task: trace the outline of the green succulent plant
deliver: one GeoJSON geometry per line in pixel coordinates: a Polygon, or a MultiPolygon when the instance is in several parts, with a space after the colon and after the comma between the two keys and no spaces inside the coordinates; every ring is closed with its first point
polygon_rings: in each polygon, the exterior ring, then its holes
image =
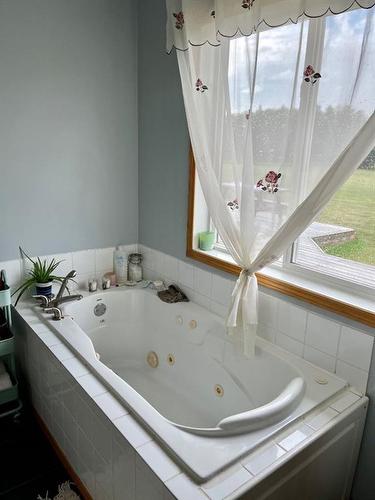
{"type": "MultiPolygon", "coordinates": [[[[25,258],[31,262],[33,266],[27,273],[28,277],[12,294],[12,296],[18,294],[15,304],[16,307],[23,294],[30,288],[38,283],[62,282],[64,280],[64,276],[58,276],[53,273],[63,260],[59,261],[53,258],[48,263],[47,259],[42,260],[38,257],[34,260],[26,254],[26,252],[19,246],[20,253],[22,258],[25,258]]],[[[71,281],[75,280],[70,279],[71,281]]]]}

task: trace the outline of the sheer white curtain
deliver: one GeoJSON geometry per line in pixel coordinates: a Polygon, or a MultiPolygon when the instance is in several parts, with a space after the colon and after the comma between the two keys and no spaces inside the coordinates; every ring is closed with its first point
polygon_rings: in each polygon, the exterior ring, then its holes
{"type": "MultiPolygon", "coordinates": [[[[375,93],[373,89],[375,61],[374,9],[357,9],[338,15],[311,19],[259,32],[248,37],[227,38],[217,35],[218,47],[207,43],[200,46],[188,45],[187,50],[177,52],[190,135],[198,174],[212,220],[225,246],[242,271],[234,289],[227,324],[230,332],[243,340],[245,354],[253,354],[257,319],[257,280],[254,273],[278,258],[313,220],[336,191],[361,163],[375,145],[375,93]]],[[[172,14],[171,22],[180,39],[187,22],[185,17],[177,17],[172,14]]]]}

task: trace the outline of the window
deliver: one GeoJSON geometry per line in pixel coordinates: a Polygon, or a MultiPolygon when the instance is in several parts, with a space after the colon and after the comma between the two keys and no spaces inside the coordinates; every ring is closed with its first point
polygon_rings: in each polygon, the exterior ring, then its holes
{"type": "Polygon", "coordinates": [[[347,281],[368,288],[375,288],[375,149],[362,165],[336,194],[317,219],[301,236],[295,244],[292,262],[304,268],[347,281]]]}
{"type": "MultiPolygon", "coordinates": [[[[336,97],[329,94],[330,85],[320,86],[314,97],[317,111],[311,127],[301,126],[300,120],[303,113],[296,114],[292,135],[298,135],[301,145],[299,158],[288,157],[287,149],[284,158],[284,162],[297,162],[301,170],[301,191],[304,183],[315,182],[320,173],[319,167],[322,156],[326,159],[332,154],[332,163],[336,157],[335,143],[337,138],[349,137],[356,128],[359,114],[370,112],[360,98],[365,86],[372,87],[375,80],[375,56],[374,32],[369,33],[371,49],[366,52],[367,61],[363,61],[359,39],[362,35],[367,13],[360,9],[337,15],[333,15],[318,23],[306,21],[302,24],[285,26],[260,33],[258,39],[244,37],[231,41],[228,77],[230,85],[231,74],[238,76],[239,72],[234,72],[232,67],[246,64],[241,58],[241,44],[258,43],[259,58],[252,111],[256,124],[254,138],[255,146],[254,162],[261,178],[265,164],[270,171],[282,148],[288,148],[288,139],[282,136],[286,118],[293,120],[293,114],[286,107],[291,100],[299,103],[300,109],[310,109],[309,97],[301,95],[300,84],[291,89],[283,83],[289,78],[286,68],[290,67],[288,43],[299,44],[302,52],[317,51],[314,57],[319,60],[321,73],[337,79],[335,88],[340,90],[336,97]],[[346,75],[354,61],[361,65],[365,75],[360,86],[353,87],[351,80],[346,75]],[[340,93],[351,97],[352,107],[340,107],[340,93]],[[319,48],[316,42],[319,36],[324,41],[319,48]],[[311,148],[314,143],[320,146],[311,148]]],[[[298,282],[298,276],[309,277],[314,281],[357,293],[362,297],[373,299],[375,286],[375,149],[339,191],[313,223],[301,236],[290,249],[273,267],[285,271],[289,283],[298,282]]],[[[216,231],[209,216],[199,184],[199,179],[195,178],[195,185],[190,190],[190,213],[188,255],[234,273],[238,271],[217,234],[215,248],[209,252],[200,252],[198,248],[198,233],[209,229],[216,231]]],[[[220,179],[225,199],[234,199],[234,190],[228,181],[234,174],[227,175],[236,165],[223,163],[220,179]]],[[[232,119],[235,123],[239,114],[244,112],[248,106],[248,98],[234,91],[231,95],[232,119]]],[[[284,210],[282,192],[273,206],[273,214],[277,219],[284,210]]],[[[266,277],[261,277],[259,282],[283,291],[283,286],[266,277]]],[[[375,327],[375,316],[372,312],[365,322],[375,327]]],[[[328,299],[316,300],[310,297],[310,302],[322,305],[328,299]]],[[[257,196],[257,203],[263,203],[261,191],[257,196]]],[[[238,132],[237,141],[246,140],[238,132]]],[[[360,318],[355,313],[349,317],[360,318]]]]}
{"type": "MultiPolygon", "coordinates": [[[[368,288],[375,288],[375,149],[353,175],[337,193],[316,221],[300,236],[293,249],[292,262],[304,268],[359,285],[368,288]]],[[[360,59],[360,43],[355,43],[356,39],[361,36],[358,28],[364,21],[364,12],[354,11],[337,16],[328,17],[326,21],[325,40],[322,58],[322,73],[333,75],[326,70],[333,65],[337,66],[336,78],[342,79],[342,84],[339,88],[341,93],[354,91],[345,85],[345,74],[340,73],[340,69],[347,67],[360,59]],[[337,49],[340,48],[340,58],[346,58],[348,63],[337,65],[337,49]],[[349,27],[350,37],[345,35],[349,27]]],[[[361,99],[360,94],[363,88],[356,89],[357,96],[353,96],[357,103],[357,108],[335,106],[335,101],[328,95],[329,85],[321,86],[317,97],[319,109],[313,133],[313,140],[319,142],[321,151],[330,149],[335,140],[335,136],[346,133],[347,129],[354,125],[361,108],[361,99]],[[331,124],[334,115],[333,126],[329,131],[323,123],[330,117],[331,124]],[[330,101],[330,106],[325,105],[330,101]]],[[[370,85],[375,75],[374,69],[367,62],[362,69],[367,73],[362,85],[370,85]]],[[[372,35],[372,44],[366,56],[373,60],[375,52],[375,45],[372,35]]],[[[310,161],[319,164],[319,154],[310,161]]]]}

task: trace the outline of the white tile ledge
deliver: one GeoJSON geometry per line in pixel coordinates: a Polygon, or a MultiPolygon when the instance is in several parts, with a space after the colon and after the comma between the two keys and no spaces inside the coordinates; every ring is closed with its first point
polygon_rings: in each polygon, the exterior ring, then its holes
{"type": "Polygon", "coordinates": [[[61,342],[59,343],[48,346],[51,351],[59,361],[63,362],[74,357],[74,353],[66,346],[62,343],[61,342]]]}
{"type": "Polygon", "coordinates": [[[315,430],[303,423],[301,423],[290,432],[282,439],[277,441],[277,444],[287,452],[291,451],[304,441],[314,433],[315,430]]]}
{"type": "Polygon", "coordinates": [[[135,449],[136,449],[149,442],[153,440],[152,436],[138,423],[132,415],[128,414],[123,416],[112,421],[117,429],[133,447],[135,449]]]}
{"type": "Polygon", "coordinates": [[[141,457],[159,478],[164,482],[172,478],[181,473],[181,470],[176,464],[164,451],[155,441],[150,441],[136,449],[138,453],[137,460],[141,457]]]}
{"type": "Polygon", "coordinates": [[[77,380],[80,385],[89,396],[93,399],[97,396],[102,395],[108,392],[106,387],[101,383],[96,376],[89,372],[89,373],[82,375],[77,380]]]}
{"type": "Polygon", "coordinates": [[[342,412],[358,401],[361,397],[363,395],[359,395],[357,392],[349,391],[347,393],[337,399],[332,403],[331,403],[330,407],[340,413],[342,412]]]}
{"type": "Polygon", "coordinates": [[[185,473],[182,473],[165,482],[165,485],[174,496],[180,500],[207,500],[207,496],[200,487],[189,478],[185,473]]]}
{"type": "Polygon", "coordinates": [[[263,447],[259,450],[252,454],[248,460],[242,461],[243,466],[248,470],[255,476],[269,467],[275,463],[281,457],[287,452],[282,448],[272,441],[272,442],[263,447]]]}
{"type": "Polygon", "coordinates": [[[97,405],[100,409],[112,422],[116,419],[126,415],[128,412],[126,408],[109,392],[105,392],[102,394],[98,395],[93,398],[97,405]]]}
{"type": "MultiPolygon", "coordinates": [[[[300,421],[292,426],[286,431],[279,433],[282,437],[281,441],[284,442],[284,446],[292,445],[289,450],[280,455],[272,462],[268,463],[266,467],[254,474],[251,484],[245,485],[238,490],[235,495],[228,496],[228,498],[238,498],[239,495],[247,492],[249,488],[254,486],[266,477],[271,471],[271,465],[275,469],[280,467],[311,444],[312,440],[318,439],[330,428],[346,417],[347,410],[354,405],[358,407],[362,406],[362,400],[368,400],[367,397],[359,393],[354,388],[350,387],[346,392],[332,402],[331,406],[337,405],[341,410],[336,412],[335,418],[331,419],[317,430],[312,429],[306,424],[300,421]],[[305,437],[302,436],[308,434],[310,435],[305,437]]],[[[262,453],[265,449],[271,447],[270,443],[266,443],[263,447],[249,455],[249,456],[241,461],[243,465],[250,463],[253,458],[262,453]]],[[[330,408],[328,405],[320,409],[319,413],[315,412],[315,415],[320,415],[330,408]]],[[[280,445],[280,438],[274,437],[274,444],[280,445]]]]}
{"type": "Polygon", "coordinates": [[[306,424],[314,430],[318,430],[323,427],[330,421],[336,417],[339,413],[334,409],[330,407],[328,407],[317,415],[311,418],[305,420],[306,424]]]}
{"type": "Polygon", "coordinates": [[[308,445],[307,440],[319,431],[325,432],[324,427],[329,424],[333,425],[332,420],[338,417],[354,404],[359,402],[366,396],[360,395],[354,388],[350,388],[344,393],[334,399],[334,401],[312,412],[306,417],[285,431],[280,433],[280,438],[276,437],[240,461],[255,476],[259,474],[269,467],[277,462],[281,457],[286,460],[288,459],[288,453],[296,450],[301,444],[308,445]],[[272,451],[275,459],[271,460],[272,451]],[[282,452],[277,449],[281,448],[282,452]]]}
{"type": "MultiPolygon", "coordinates": [[[[30,303],[30,304],[23,303],[23,309],[17,309],[18,314],[22,317],[29,327],[46,346],[50,348],[53,346],[63,345],[62,341],[59,338],[51,329],[47,322],[43,323],[33,309],[34,304],[30,303]]],[[[50,351],[57,357],[51,348],[50,351]]]]}
{"type": "Polygon", "coordinates": [[[235,492],[239,488],[250,481],[253,476],[249,470],[248,470],[240,464],[228,469],[209,481],[202,485],[201,488],[206,495],[212,500],[220,500],[235,492]]]}
{"type": "Polygon", "coordinates": [[[365,396],[361,396],[349,389],[329,404],[312,413],[308,418],[310,423],[315,424],[316,430],[305,420],[299,421],[286,430],[267,442],[260,448],[241,460],[241,466],[237,465],[219,474],[208,482],[199,485],[193,481],[184,473],[164,482],[172,493],[182,500],[190,498],[205,498],[204,493],[213,500],[217,498],[229,498],[236,497],[239,492],[243,493],[253,486],[270,473],[273,467],[279,467],[327,431],[328,427],[335,425],[337,419],[344,418],[345,411],[355,404],[360,405],[365,396]],[[229,492],[228,485],[233,485],[233,489],[229,492]],[[244,475],[243,469],[249,473],[244,475]],[[226,493],[221,497],[219,493],[226,493]]]}

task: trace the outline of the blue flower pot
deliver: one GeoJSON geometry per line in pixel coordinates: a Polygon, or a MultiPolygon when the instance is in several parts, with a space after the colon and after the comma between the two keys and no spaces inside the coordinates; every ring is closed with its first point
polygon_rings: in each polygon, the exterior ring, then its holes
{"type": "Polygon", "coordinates": [[[50,297],[52,294],[52,282],[48,282],[50,283],[37,283],[36,286],[36,294],[38,295],[42,295],[48,297],[50,297]]]}

